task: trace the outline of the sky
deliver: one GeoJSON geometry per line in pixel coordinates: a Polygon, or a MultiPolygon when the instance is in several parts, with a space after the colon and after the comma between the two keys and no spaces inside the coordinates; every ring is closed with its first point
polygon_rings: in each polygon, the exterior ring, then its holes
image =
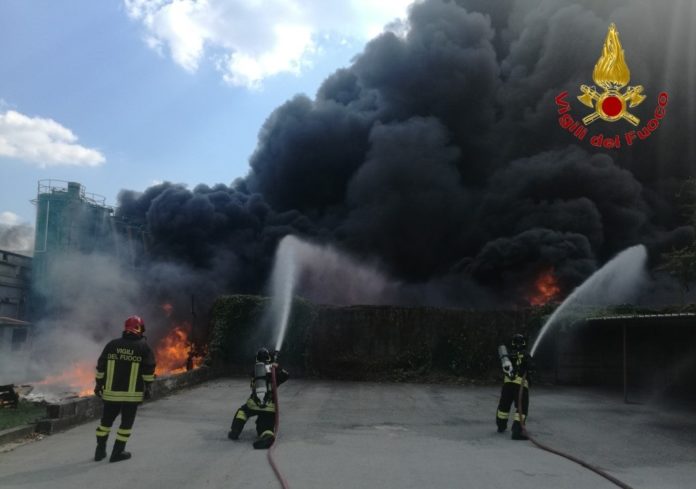
{"type": "Polygon", "coordinates": [[[409,0],[370,1],[224,0],[111,0],[103,1],[3,0],[0,4],[0,148],[0,225],[34,224],[35,210],[30,201],[36,197],[38,180],[50,179],[81,182],[88,192],[104,196],[107,204],[115,205],[120,189],[141,191],[164,180],[188,185],[226,183],[246,175],[261,125],[275,108],[299,92],[313,97],[322,81],[361,51],[368,40],[406,17],[409,0]]]}
{"type": "Polygon", "coordinates": [[[288,233],[334,247],[383,270],[390,278],[425,287],[403,295],[405,304],[415,295],[435,298],[427,304],[521,303],[540,277],[555,276],[562,290],[571,290],[620,251],[640,243],[649,247],[651,257],[692,244],[695,230],[683,210],[694,173],[696,93],[696,3],[678,0],[663,7],[650,0],[422,0],[408,8],[404,0],[390,2],[266,0],[125,0],[106,2],[12,1],[0,1],[0,67],[0,161],[3,177],[0,195],[0,248],[23,252],[30,240],[37,181],[50,178],[76,181],[120,207],[120,217],[147,230],[149,260],[214,271],[223,291],[259,292],[264,286],[279,240],[288,233]],[[629,111],[647,125],[663,90],[670,95],[667,112],[648,138],[619,148],[596,148],[592,139],[635,130],[630,121],[595,121],[582,141],[561,126],[556,96],[566,92],[574,121],[589,114],[578,98],[582,86],[595,81],[592,68],[603,52],[615,55],[606,42],[612,24],[618,25],[634,85],[643,89],[647,99],[629,111]]]}

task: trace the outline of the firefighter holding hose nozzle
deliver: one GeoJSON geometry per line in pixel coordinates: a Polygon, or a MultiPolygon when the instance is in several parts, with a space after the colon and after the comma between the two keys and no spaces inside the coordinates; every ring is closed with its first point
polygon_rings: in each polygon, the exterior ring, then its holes
{"type": "Polygon", "coordinates": [[[275,440],[275,416],[276,408],[273,396],[273,388],[272,369],[275,369],[276,384],[280,385],[289,378],[289,373],[277,364],[279,351],[274,351],[272,356],[267,348],[260,348],[256,355],[256,361],[251,380],[251,394],[247,401],[236,412],[228,436],[232,440],[238,440],[246,422],[249,417],[257,416],[256,424],[257,438],[253,444],[255,449],[268,449],[275,440]]]}
{"type": "Polygon", "coordinates": [[[502,365],[504,376],[504,381],[498,406],[496,418],[497,430],[500,434],[506,430],[510,414],[510,409],[514,401],[516,409],[513,417],[512,434],[511,439],[516,440],[527,440],[522,428],[522,424],[527,418],[529,402],[529,375],[533,368],[533,359],[526,350],[526,338],[521,334],[513,334],[511,341],[511,351],[504,345],[498,346],[498,352],[502,365]],[[520,387],[522,390],[521,406],[518,406],[520,387]]]}

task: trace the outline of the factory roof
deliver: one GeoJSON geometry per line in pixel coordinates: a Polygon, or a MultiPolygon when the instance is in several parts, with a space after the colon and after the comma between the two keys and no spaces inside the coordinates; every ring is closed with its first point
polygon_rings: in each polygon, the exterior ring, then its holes
{"type": "Polygon", "coordinates": [[[681,319],[696,318],[696,312],[683,312],[681,313],[644,313],[624,314],[592,317],[588,317],[586,321],[602,321],[625,320],[642,320],[665,319],[681,319]]]}

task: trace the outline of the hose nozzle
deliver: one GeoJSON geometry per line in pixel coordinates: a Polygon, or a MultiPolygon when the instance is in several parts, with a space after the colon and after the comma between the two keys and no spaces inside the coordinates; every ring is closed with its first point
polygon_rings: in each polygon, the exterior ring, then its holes
{"type": "Polygon", "coordinates": [[[498,353],[501,363],[503,371],[506,375],[511,376],[513,371],[513,366],[508,353],[507,349],[505,345],[500,345],[498,348],[498,353]]]}

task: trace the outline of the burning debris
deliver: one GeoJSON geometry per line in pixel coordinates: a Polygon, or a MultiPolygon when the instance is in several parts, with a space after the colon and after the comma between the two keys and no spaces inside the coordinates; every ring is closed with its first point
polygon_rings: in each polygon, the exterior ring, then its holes
{"type": "Polygon", "coordinates": [[[183,324],[176,326],[163,338],[159,341],[155,349],[155,355],[157,363],[156,370],[156,375],[168,375],[180,373],[199,367],[203,361],[204,354],[199,347],[197,347],[191,339],[191,326],[188,322],[183,324]]]}
{"type": "MultiPolygon", "coordinates": [[[[26,386],[25,392],[19,396],[35,402],[41,401],[54,402],[67,398],[89,396],[93,394],[95,379],[96,358],[78,362],[71,365],[57,374],[47,376],[26,386]]],[[[177,325],[173,325],[171,330],[157,342],[154,350],[157,364],[156,375],[161,376],[178,374],[201,366],[205,355],[205,348],[197,345],[191,340],[191,323],[184,322],[177,325]]]]}
{"type": "Polygon", "coordinates": [[[62,394],[63,395],[70,393],[77,396],[87,396],[93,393],[94,382],[95,362],[86,360],[72,365],[66,370],[58,374],[46,377],[39,381],[33,383],[36,393],[41,392],[50,392],[56,395],[62,394]]]}
{"type": "Polygon", "coordinates": [[[168,373],[175,373],[185,371],[187,360],[189,356],[191,347],[186,330],[182,326],[177,326],[168,335],[159,342],[156,348],[156,357],[157,361],[156,374],[161,375],[168,373]]]}

